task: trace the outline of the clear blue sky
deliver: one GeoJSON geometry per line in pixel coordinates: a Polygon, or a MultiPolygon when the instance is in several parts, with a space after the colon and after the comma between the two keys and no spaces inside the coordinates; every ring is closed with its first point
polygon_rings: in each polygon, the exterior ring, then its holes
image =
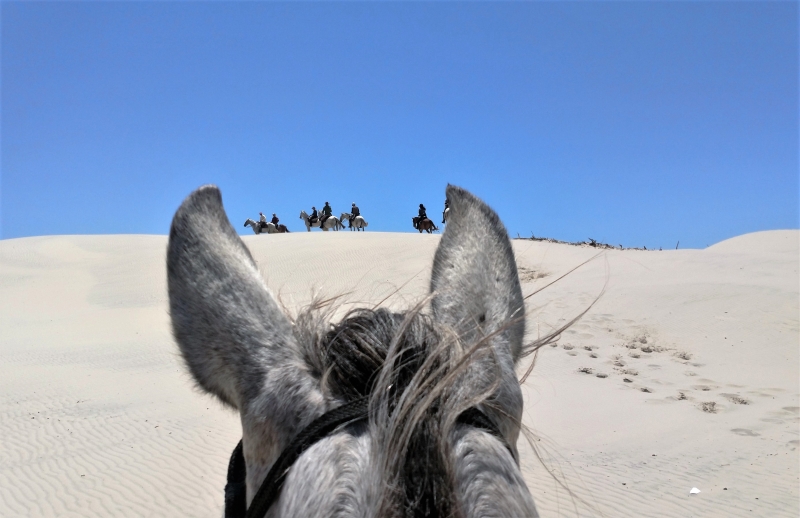
{"type": "Polygon", "coordinates": [[[336,215],[357,201],[374,231],[413,231],[409,221],[421,201],[435,217],[441,212],[446,183],[460,184],[492,204],[512,234],[546,236],[567,240],[596,239],[625,246],[702,247],[735,235],[765,229],[798,228],[800,187],[798,177],[798,4],[794,2],[628,2],[512,3],[6,2],[2,2],[2,149],[0,188],[0,236],[4,239],[44,234],[167,233],[173,213],[188,192],[205,183],[219,184],[229,218],[240,233],[245,218],[275,211],[292,230],[304,230],[298,212],[330,200],[336,215]]]}

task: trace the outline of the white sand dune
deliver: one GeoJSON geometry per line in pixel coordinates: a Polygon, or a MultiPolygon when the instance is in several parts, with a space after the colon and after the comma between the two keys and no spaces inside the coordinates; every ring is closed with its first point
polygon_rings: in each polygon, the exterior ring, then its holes
{"type": "MultiPolygon", "coordinates": [[[[542,516],[734,516],[797,517],[800,513],[800,420],[799,231],[770,231],[736,237],[703,250],[651,251],[608,251],[528,300],[528,338],[547,333],[587,308],[606,289],[591,310],[553,345],[541,350],[533,373],[525,384],[525,421],[533,432],[541,461],[521,442],[523,469],[542,516]],[[702,493],[689,496],[692,486],[702,493]]],[[[164,236],[53,236],[0,241],[0,516],[220,516],[227,458],[241,435],[238,416],[194,388],[170,335],[166,296],[164,236]]],[[[290,310],[309,302],[315,290],[328,295],[347,293],[349,304],[373,304],[391,296],[384,304],[399,308],[412,304],[426,293],[431,259],[440,237],[414,234],[318,232],[244,237],[268,283],[290,310]]],[[[526,295],[597,254],[594,248],[528,241],[513,242],[526,295]]]]}

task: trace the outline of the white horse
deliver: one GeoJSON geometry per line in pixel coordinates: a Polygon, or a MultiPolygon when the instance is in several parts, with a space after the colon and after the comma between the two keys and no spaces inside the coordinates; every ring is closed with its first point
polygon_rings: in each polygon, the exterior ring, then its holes
{"type": "MultiPolygon", "coordinates": [[[[360,215],[355,217],[352,221],[352,226],[349,228],[352,230],[354,229],[358,231],[365,230],[369,223],[360,215]]],[[[349,220],[351,215],[348,213],[342,213],[340,217],[342,223],[349,220]]]]}
{"type": "Polygon", "coordinates": [[[258,222],[248,218],[244,224],[245,227],[250,226],[255,234],[260,234],[264,233],[268,234],[281,233],[287,233],[289,232],[285,225],[281,225],[277,226],[270,222],[266,222],[264,229],[258,222]]]}
{"type": "Polygon", "coordinates": [[[523,396],[517,376],[518,362],[556,335],[525,343],[525,309],[513,251],[506,229],[495,212],[480,200],[459,187],[447,186],[453,220],[441,238],[433,260],[429,296],[406,313],[375,307],[353,310],[334,326],[319,305],[293,316],[286,316],[260,275],[255,259],[228,222],[217,187],[205,186],[192,193],[182,204],[172,222],[167,253],[167,277],[172,331],[184,360],[198,385],[240,414],[243,437],[229,463],[225,516],[282,518],[316,516],[401,518],[428,516],[471,518],[496,517],[537,517],[537,511],[520,469],[517,445],[523,414],[523,396]]]}
{"type": "MultiPolygon", "coordinates": [[[[324,226],[322,228],[323,231],[326,231],[330,229],[337,231],[344,228],[344,226],[339,219],[334,216],[330,216],[330,217],[326,219],[324,226]]],[[[300,214],[300,219],[303,219],[308,232],[313,227],[320,227],[319,218],[315,223],[311,223],[308,215],[303,209],[300,214]]]]}

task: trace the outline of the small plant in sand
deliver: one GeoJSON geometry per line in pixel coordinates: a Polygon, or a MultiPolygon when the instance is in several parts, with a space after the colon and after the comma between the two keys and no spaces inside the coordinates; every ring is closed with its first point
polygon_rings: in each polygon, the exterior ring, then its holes
{"type": "Polygon", "coordinates": [[[735,394],[721,394],[725,397],[730,401],[735,404],[744,405],[749,405],[750,401],[739,396],[735,394]]]}
{"type": "Polygon", "coordinates": [[[717,413],[718,409],[716,403],[712,401],[713,402],[702,402],[701,405],[701,410],[708,413],[717,413]]]}

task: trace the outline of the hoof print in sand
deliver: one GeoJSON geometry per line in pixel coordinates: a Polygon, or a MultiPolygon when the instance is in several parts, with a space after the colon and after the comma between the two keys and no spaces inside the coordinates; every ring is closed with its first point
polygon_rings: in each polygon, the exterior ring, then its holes
{"type": "Polygon", "coordinates": [[[623,378],[623,381],[626,383],[632,383],[632,380],[628,378],[623,378]]]}
{"type": "Polygon", "coordinates": [[[594,369],[586,367],[581,367],[583,368],[579,368],[578,371],[579,373],[592,374],[594,369]]]}
{"type": "Polygon", "coordinates": [[[598,373],[597,372],[596,377],[601,378],[607,378],[608,376],[607,374],[603,373],[598,373]]]}
{"type": "Polygon", "coordinates": [[[755,437],[761,435],[748,429],[737,428],[730,430],[734,433],[738,435],[743,436],[755,437]]]}

